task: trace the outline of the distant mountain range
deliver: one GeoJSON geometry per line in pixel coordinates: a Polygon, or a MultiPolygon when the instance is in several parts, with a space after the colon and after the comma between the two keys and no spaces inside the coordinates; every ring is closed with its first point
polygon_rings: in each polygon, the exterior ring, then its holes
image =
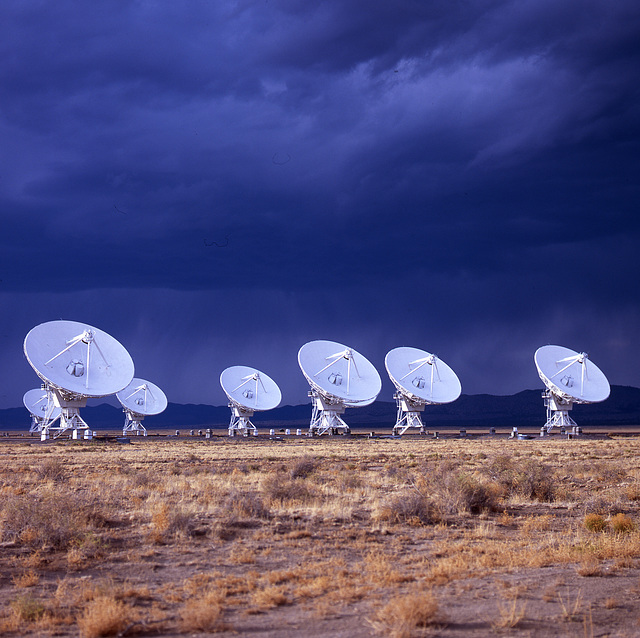
{"type": "MultiPolygon", "coordinates": [[[[526,390],[510,396],[478,395],[463,395],[454,403],[438,406],[427,406],[424,413],[424,421],[427,428],[433,430],[439,427],[484,427],[541,426],[545,422],[546,414],[541,395],[543,390],[526,390]]],[[[607,426],[640,425],[640,388],[612,385],[610,398],[603,403],[574,406],[571,414],[580,426],[594,425],[607,426]]],[[[170,403],[162,414],[146,418],[143,423],[148,430],[161,429],[182,429],[227,428],[231,414],[227,406],[218,406],[170,403]]],[[[396,407],[394,402],[377,401],[369,406],[346,410],[345,421],[356,428],[391,428],[395,423],[396,407]]],[[[304,428],[309,425],[312,405],[281,406],[268,412],[256,413],[252,421],[259,427],[267,428],[294,427],[304,428]]],[[[81,414],[94,430],[117,429],[124,424],[123,410],[106,403],[97,406],[83,408],[81,414]]],[[[25,408],[0,409],[0,430],[29,430],[30,416],[25,408]]]]}

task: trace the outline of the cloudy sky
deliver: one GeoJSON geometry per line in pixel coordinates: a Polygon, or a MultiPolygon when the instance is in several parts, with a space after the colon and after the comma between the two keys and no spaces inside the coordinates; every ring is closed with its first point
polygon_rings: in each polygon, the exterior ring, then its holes
{"type": "MultiPolygon", "coordinates": [[[[540,386],[532,356],[538,346],[553,342],[588,353],[613,383],[640,386],[640,146],[640,6],[636,0],[429,0],[235,0],[175,2],[108,0],[95,3],[4,0],[0,5],[0,347],[2,377],[0,407],[20,406],[23,393],[39,383],[21,351],[25,334],[38,323],[61,318],[90,323],[115,336],[134,356],[136,375],[156,382],[174,402],[224,404],[218,377],[227,365],[255,365],[280,383],[285,405],[306,402],[307,385],[297,365],[297,350],[308,340],[327,339],[347,344],[368,357],[384,377],[384,354],[404,344],[435,352],[458,372],[465,393],[509,394],[540,386]]],[[[392,387],[386,379],[380,399],[391,400],[392,387]]]]}

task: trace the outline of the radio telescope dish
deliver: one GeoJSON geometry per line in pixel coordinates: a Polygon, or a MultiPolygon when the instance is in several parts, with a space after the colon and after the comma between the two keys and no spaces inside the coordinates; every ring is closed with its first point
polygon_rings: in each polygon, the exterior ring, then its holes
{"type": "Polygon", "coordinates": [[[60,418],[61,412],[61,408],[55,405],[52,392],[45,387],[30,390],[25,393],[23,397],[23,402],[26,408],[31,414],[32,420],[29,432],[31,433],[40,432],[60,418]]]}
{"type": "Polygon", "coordinates": [[[391,380],[396,388],[394,395],[397,405],[397,419],[392,433],[402,435],[410,428],[418,428],[422,434],[425,430],[420,414],[428,404],[445,404],[455,401],[461,394],[461,384],[455,372],[443,361],[435,355],[419,349],[410,347],[399,347],[388,352],[385,358],[385,366],[391,380]]]}
{"type": "Polygon", "coordinates": [[[590,360],[585,352],[579,353],[561,346],[547,345],[535,351],[534,360],[538,373],[546,388],[543,396],[547,410],[547,421],[544,427],[547,432],[554,426],[570,426],[575,428],[577,423],[568,415],[574,404],[586,404],[604,401],[610,396],[610,385],[604,373],[590,360]]]}
{"type": "Polygon", "coordinates": [[[360,407],[371,404],[381,391],[382,384],[380,376],[375,368],[363,355],[344,345],[331,341],[318,340],[307,343],[300,348],[298,355],[298,362],[303,373],[311,387],[309,394],[312,400],[313,407],[309,435],[317,434],[321,435],[327,432],[338,433],[349,433],[350,429],[340,416],[344,412],[346,407],[360,407]]]}
{"type": "Polygon", "coordinates": [[[168,404],[167,398],[163,391],[155,384],[140,378],[133,378],[127,387],[115,394],[121,404],[126,415],[123,431],[123,437],[128,432],[136,432],[137,436],[141,431],[146,436],[146,429],[141,422],[145,416],[156,415],[164,411],[168,404]]]}
{"type": "MultiPolygon", "coordinates": [[[[120,343],[105,332],[83,323],[59,320],[41,324],[33,328],[26,336],[24,343],[25,356],[36,373],[53,392],[55,404],[61,408],[59,434],[69,429],[73,429],[73,438],[78,438],[78,430],[88,430],[88,426],[80,417],[79,408],[85,406],[87,398],[109,396],[125,388],[133,377],[134,365],[130,355],[120,343]]],[[[48,438],[48,431],[43,430],[41,438],[48,438]]]]}
{"type": "Polygon", "coordinates": [[[273,409],[280,404],[282,397],[281,392],[276,382],[267,375],[254,368],[246,366],[232,366],[224,370],[220,376],[220,383],[229,400],[229,406],[232,412],[228,435],[232,436],[237,432],[241,433],[246,436],[251,431],[257,434],[257,429],[250,419],[256,411],[263,411],[273,409]]]}

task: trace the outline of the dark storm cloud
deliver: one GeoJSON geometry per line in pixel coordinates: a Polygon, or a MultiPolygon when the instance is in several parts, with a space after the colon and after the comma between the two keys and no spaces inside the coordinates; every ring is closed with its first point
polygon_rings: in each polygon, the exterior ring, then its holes
{"type": "MultiPolygon", "coordinates": [[[[153,349],[151,334],[162,334],[162,352],[189,353],[187,369],[197,376],[211,365],[235,364],[240,353],[265,352],[259,361],[274,364],[299,395],[304,384],[296,370],[295,353],[305,339],[324,338],[348,341],[381,364],[385,351],[401,343],[435,349],[470,381],[465,390],[507,392],[537,383],[529,363],[534,348],[550,340],[580,349],[593,348],[610,366],[614,380],[637,385],[640,369],[630,353],[638,339],[638,186],[640,8],[633,2],[506,1],[376,2],[193,2],[186,5],[126,1],[95,4],[5,2],[0,9],[0,139],[0,292],[8,305],[22,304],[21,335],[37,322],[58,317],[91,321],[153,349]],[[184,335],[213,332],[209,350],[184,335]],[[501,371],[510,365],[527,369],[506,379],[501,371]],[[480,360],[491,372],[477,373],[480,360]],[[75,292],[84,303],[70,303],[75,292]]],[[[142,355],[181,398],[206,395],[163,367],[159,355],[142,355]]]]}

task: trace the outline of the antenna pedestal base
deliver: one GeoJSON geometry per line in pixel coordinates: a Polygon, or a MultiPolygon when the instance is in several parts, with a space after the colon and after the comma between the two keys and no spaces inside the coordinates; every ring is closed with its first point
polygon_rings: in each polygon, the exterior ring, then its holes
{"type": "Polygon", "coordinates": [[[549,390],[545,390],[542,395],[547,412],[547,421],[543,427],[548,432],[554,427],[566,428],[568,427],[575,428],[576,424],[569,414],[573,406],[573,402],[556,395],[549,390]]]}
{"type": "Polygon", "coordinates": [[[125,422],[123,429],[123,437],[129,432],[135,432],[138,437],[142,431],[142,436],[147,436],[146,428],[142,424],[141,422],[145,416],[125,410],[124,411],[126,415],[125,422]]]}
{"type": "Polygon", "coordinates": [[[60,390],[56,389],[53,392],[53,404],[61,409],[58,426],[53,427],[53,421],[43,426],[41,432],[41,440],[46,440],[49,436],[50,431],[55,431],[54,439],[58,437],[68,430],[72,430],[74,440],[80,438],[77,433],[78,430],[88,430],[89,427],[80,416],[79,409],[86,406],[87,397],[83,396],[63,394],[60,390]]]}
{"type": "Polygon", "coordinates": [[[232,403],[228,405],[231,408],[232,414],[228,430],[229,436],[235,436],[237,433],[247,437],[251,433],[257,434],[257,429],[250,419],[254,415],[254,410],[247,409],[232,403]]]}
{"type": "Polygon", "coordinates": [[[397,406],[397,416],[396,423],[393,428],[393,435],[403,435],[408,429],[419,429],[421,434],[425,433],[425,429],[421,414],[425,408],[425,404],[412,402],[405,396],[399,393],[394,394],[397,406]]]}
{"type": "Polygon", "coordinates": [[[326,433],[335,434],[350,434],[350,429],[340,415],[344,414],[346,407],[343,403],[331,403],[326,399],[313,390],[308,393],[312,400],[313,408],[309,431],[309,436],[317,435],[319,436],[326,433]]]}
{"type": "Polygon", "coordinates": [[[29,431],[30,434],[35,433],[40,433],[43,428],[43,418],[32,415],[31,423],[29,431]]]}

